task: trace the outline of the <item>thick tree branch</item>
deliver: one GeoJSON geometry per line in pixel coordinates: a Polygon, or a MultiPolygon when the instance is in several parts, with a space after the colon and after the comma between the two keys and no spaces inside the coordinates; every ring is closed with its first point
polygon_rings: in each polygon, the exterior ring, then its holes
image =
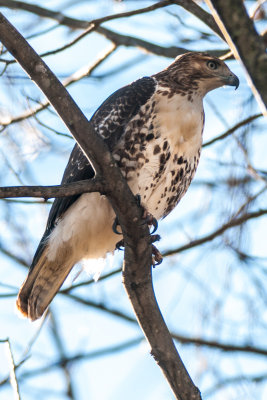
{"type": "Polygon", "coordinates": [[[222,32],[229,46],[237,59],[241,60],[248,74],[248,80],[254,94],[260,106],[263,113],[267,116],[267,60],[266,47],[263,39],[257,32],[252,21],[247,13],[245,6],[242,0],[206,0],[206,2],[210,8],[216,21],[222,32]]]}
{"type": "Polygon", "coordinates": [[[4,16],[0,13],[0,38],[3,44],[17,60],[44,93],[56,110],[67,127],[79,144],[83,151],[94,167],[98,178],[105,177],[106,194],[118,217],[122,228],[125,245],[124,284],[140,324],[150,344],[152,354],[160,366],[170,385],[177,399],[184,400],[197,400],[201,399],[199,391],[194,385],[183,364],[177,352],[170,334],[163,319],[157,304],[152,286],[151,265],[151,251],[149,231],[147,225],[141,223],[142,210],[137,206],[135,198],[127,185],[101,137],[95,134],[92,124],[88,121],[66,90],[47,66],[25,40],[7,20],[4,16]]]}

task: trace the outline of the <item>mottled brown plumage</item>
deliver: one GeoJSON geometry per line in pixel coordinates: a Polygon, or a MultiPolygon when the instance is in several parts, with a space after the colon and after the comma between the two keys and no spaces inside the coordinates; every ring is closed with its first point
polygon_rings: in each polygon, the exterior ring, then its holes
{"type": "MultiPolygon", "coordinates": [[[[158,219],[166,216],[175,207],[190,185],[197,167],[200,155],[204,122],[204,116],[202,100],[207,92],[224,85],[238,86],[238,79],[221,60],[202,53],[187,53],[179,57],[166,69],[150,77],[144,77],[117,91],[106,100],[95,113],[91,120],[96,130],[106,142],[134,194],[140,194],[143,206],[158,219]]],[[[50,212],[46,229],[35,255],[28,275],[20,291],[17,302],[18,309],[33,321],[41,316],[57,292],[75,263],[86,258],[99,258],[114,250],[117,238],[111,228],[115,215],[105,196],[100,196],[97,192],[55,200],[50,212]]],[[[61,183],[93,178],[94,174],[93,170],[77,144],[72,152],[61,183]]]]}

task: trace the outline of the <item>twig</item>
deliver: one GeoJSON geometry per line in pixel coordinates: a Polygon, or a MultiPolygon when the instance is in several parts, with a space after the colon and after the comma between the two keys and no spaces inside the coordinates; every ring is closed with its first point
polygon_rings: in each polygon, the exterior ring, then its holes
{"type": "Polygon", "coordinates": [[[215,392],[223,387],[225,387],[230,384],[244,382],[244,381],[249,382],[259,383],[265,380],[267,380],[267,373],[263,373],[265,374],[257,375],[247,375],[249,374],[244,375],[244,374],[232,377],[226,378],[214,385],[209,389],[205,392],[205,398],[207,398],[214,395],[215,392]]]}
{"type": "MultiPolygon", "coordinates": [[[[123,35],[101,26],[97,28],[97,32],[118,45],[128,47],[138,47],[144,50],[153,54],[162,56],[170,58],[174,58],[191,50],[187,48],[174,46],[166,47],[161,46],[130,35],[123,35]]],[[[218,50],[207,50],[212,55],[219,57],[224,56],[227,50],[218,50]]],[[[203,51],[206,52],[205,48],[203,51]]]]}
{"type": "Polygon", "coordinates": [[[230,135],[238,129],[243,126],[246,125],[256,119],[263,116],[262,112],[257,114],[253,115],[241,121],[228,130],[224,133],[218,136],[211,140],[204,143],[202,147],[206,147],[218,141],[222,140],[230,135]]]}
{"type": "Polygon", "coordinates": [[[183,7],[189,11],[196,14],[199,18],[205,20],[207,25],[210,25],[220,34],[217,26],[215,22],[210,22],[213,18],[213,17],[191,1],[185,0],[176,1],[174,0],[168,0],[160,1],[150,6],[139,9],[115,14],[103,17],[89,21],[84,20],[80,20],[73,18],[68,17],[64,15],[60,12],[50,10],[46,8],[41,7],[34,4],[30,4],[22,1],[10,0],[0,0],[0,6],[6,7],[14,9],[19,9],[33,13],[41,17],[50,18],[55,19],[59,24],[68,26],[74,28],[87,29],[92,26],[96,27],[105,22],[113,20],[132,16],[150,12],[173,4],[177,4],[183,7]],[[210,18],[206,18],[208,14],[210,18]]]}
{"type": "MultiPolygon", "coordinates": [[[[184,335],[178,333],[170,332],[173,339],[178,341],[183,344],[201,346],[220,350],[226,352],[237,352],[257,354],[263,356],[267,356],[267,349],[263,347],[254,346],[243,344],[245,345],[237,345],[233,343],[226,343],[220,342],[216,340],[209,340],[198,337],[192,337],[184,335]]],[[[136,319],[125,313],[120,310],[114,309],[109,307],[102,303],[97,303],[91,300],[87,299],[61,291],[60,293],[65,295],[72,300],[89,307],[95,308],[105,313],[108,313],[130,323],[137,324],[136,319]]]]}
{"type": "Polygon", "coordinates": [[[20,395],[19,388],[16,376],[15,367],[15,365],[13,355],[11,348],[11,345],[9,339],[7,338],[8,339],[0,340],[0,343],[5,343],[7,347],[7,352],[9,360],[10,366],[10,382],[12,389],[13,387],[14,398],[15,400],[19,400],[21,399],[20,395]]]}
{"type": "MultiPolygon", "coordinates": [[[[116,50],[117,46],[113,44],[107,47],[107,49],[101,52],[96,60],[93,64],[86,65],[81,68],[63,81],[63,86],[67,87],[76,82],[77,82],[85,77],[90,76],[95,69],[103,62],[116,50]]],[[[48,108],[50,104],[49,101],[45,101],[32,110],[28,110],[20,115],[16,117],[10,118],[9,120],[0,122],[1,127],[0,132],[5,129],[5,127],[25,120],[29,118],[34,116],[40,112],[48,108]]]]}
{"type": "MultiPolygon", "coordinates": [[[[76,284],[72,284],[72,285],[66,288],[61,290],[59,293],[68,293],[73,290],[83,286],[87,286],[95,283],[95,280],[93,279],[89,279],[91,280],[84,281],[76,284]]],[[[98,282],[104,280],[121,272],[122,270],[122,268],[118,268],[118,269],[112,271],[99,277],[98,282]]]]}
{"type": "Polygon", "coordinates": [[[28,268],[29,266],[29,264],[25,260],[13,253],[9,250],[3,247],[1,243],[0,244],[0,252],[2,253],[6,256],[10,258],[23,266],[28,268]]]}
{"type": "MultiPolygon", "coordinates": [[[[0,5],[16,9],[21,9],[35,14],[41,17],[50,18],[56,20],[59,24],[67,26],[73,29],[87,29],[82,35],[84,36],[94,31],[98,32],[118,45],[139,47],[145,50],[158,55],[173,58],[190,50],[174,46],[166,48],[138,38],[126,35],[122,35],[109,29],[99,26],[104,22],[124,17],[127,17],[143,13],[174,4],[179,5],[198,18],[223,39],[223,37],[213,17],[194,2],[190,0],[181,0],[165,2],[159,2],[151,6],[136,10],[112,15],[89,21],[72,18],[65,16],[61,13],[31,4],[18,1],[6,0],[0,0],[0,5]]],[[[209,50],[209,52],[215,56],[219,57],[225,55],[225,50],[209,50]]]]}
{"type": "Polygon", "coordinates": [[[153,5],[141,9],[115,14],[90,21],[75,19],[64,15],[60,12],[55,11],[32,4],[26,3],[22,1],[8,0],[0,0],[0,6],[6,7],[14,9],[19,9],[33,13],[41,17],[50,18],[56,20],[60,24],[76,29],[87,29],[91,25],[99,26],[101,23],[120,18],[127,17],[144,13],[168,6],[174,4],[179,5],[194,15],[215,32],[224,40],[223,36],[220,31],[212,15],[204,10],[194,2],[189,0],[160,1],[153,5]]]}
{"type": "Polygon", "coordinates": [[[60,334],[56,318],[50,307],[49,316],[50,314],[51,329],[52,333],[60,358],[62,361],[61,367],[64,373],[66,379],[67,389],[67,394],[69,399],[71,400],[75,400],[76,396],[75,395],[74,385],[72,375],[70,372],[69,365],[65,361],[67,357],[63,343],[63,339],[60,336],[60,334]]]}
{"type": "Polygon", "coordinates": [[[267,209],[263,209],[245,214],[238,218],[232,219],[213,232],[198,239],[189,242],[189,243],[172,250],[167,251],[163,253],[163,257],[174,255],[195,247],[196,247],[204,243],[211,241],[222,234],[223,233],[227,230],[242,224],[248,220],[260,217],[263,215],[267,214],[267,209]]]}

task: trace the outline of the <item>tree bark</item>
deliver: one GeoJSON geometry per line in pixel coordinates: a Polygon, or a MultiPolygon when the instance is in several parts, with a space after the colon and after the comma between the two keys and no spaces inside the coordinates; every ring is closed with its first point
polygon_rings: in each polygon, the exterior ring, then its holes
{"type": "Polygon", "coordinates": [[[217,23],[223,34],[236,59],[241,60],[247,72],[247,79],[263,113],[267,116],[267,60],[266,47],[264,42],[264,38],[259,35],[256,30],[252,20],[248,16],[246,9],[242,0],[206,0],[207,5],[209,6],[217,23]]]}

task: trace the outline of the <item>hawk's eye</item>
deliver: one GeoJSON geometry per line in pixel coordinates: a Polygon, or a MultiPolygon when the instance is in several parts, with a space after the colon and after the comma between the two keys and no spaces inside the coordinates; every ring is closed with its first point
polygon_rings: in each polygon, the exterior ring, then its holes
{"type": "Polygon", "coordinates": [[[218,66],[217,62],[209,60],[208,62],[207,60],[207,66],[212,70],[216,70],[218,66]]]}

